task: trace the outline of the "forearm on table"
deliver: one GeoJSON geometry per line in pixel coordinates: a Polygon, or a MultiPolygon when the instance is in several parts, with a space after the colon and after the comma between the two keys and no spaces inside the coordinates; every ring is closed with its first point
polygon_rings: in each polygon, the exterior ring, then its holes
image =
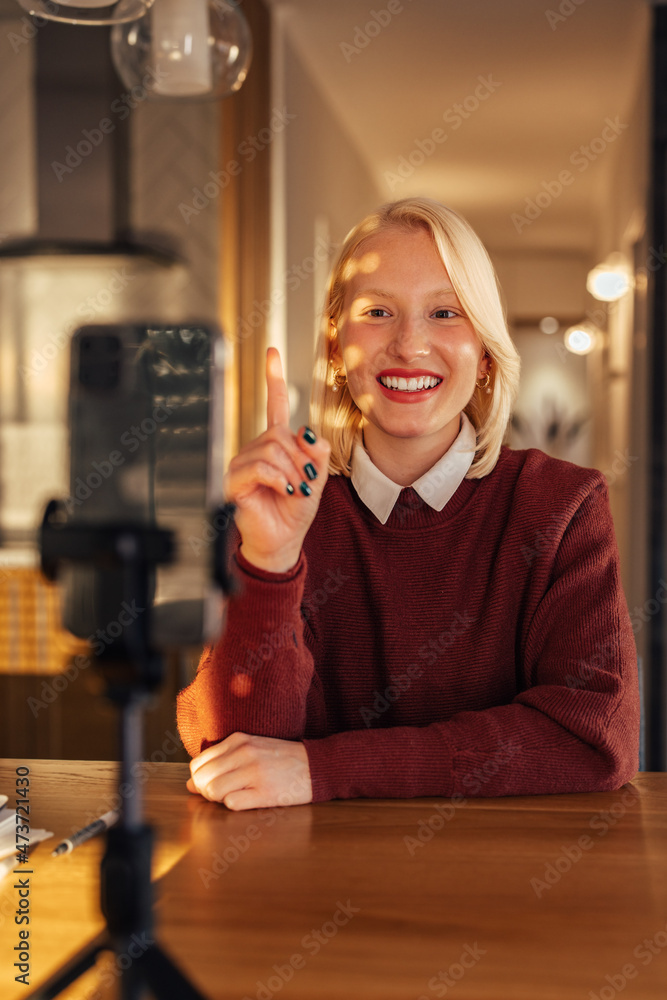
{"type": "Polygon", "coordinates": [[[304,625],[300,611],[306,567],[304,558],[288,573],[276,575],[254,570],[240,555],[235,569],[239,592],[229,600],[223,635],[213,647],[204,652],[194,682],[178,695],[178,723],[185,746],[192,756],[235,731],[295,740],[304,734],[306,722],[306,703],[313,676],[313,660],[304,640],[304,625]]]}
{"type": "Polygon", "coordinates": [[[462,712],[447,721],[422,727],[399,727],[351,731],[313,740],[304,740],[309,759],[314,801],[354,797],[405,798],[425,796],[485,797],[615,789],[634,776],[637,769],[634,705],[620,706],[603,737],[593,741],[593,733],[576,733],[534,706],[516,700],[511,704],[473,712],[462,712]]]}

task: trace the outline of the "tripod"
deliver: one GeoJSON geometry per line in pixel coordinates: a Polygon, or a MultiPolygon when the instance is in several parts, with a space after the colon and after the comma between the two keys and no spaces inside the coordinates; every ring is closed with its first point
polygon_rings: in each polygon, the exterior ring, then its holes
{"type": "MultiPolygon", "coordinates": [[[[97,525],[67,524],[63,505],[53,500],[47,506],[40,533],[43,574],[55,580],[61,562],[84,562],[106,572],[112,584],[106,588],[105,599],[112,595],[116,610],[123,601],[141,611],[97,659],[106,682],[106,694],[120,709],[120,814],[118,823],[107,831],[105,853],[101,867],[101,905],[107,929],[28,997],[43,1000],[52,1000],[93,965],[101,952],[111,950],[117,954],[122,1000],[141,1000],[148,992],[158,1000],[205,1000],[153,938],[151,870],[152,828],[142,822],[142,803],[135,765],[143,753],[143,704],[162,679],[162,658],[150,645],[151,576],[156,566],[173,560],[173,538],[171,532],[138,524],[97,525]]],[[[224,530],[216,536],[214,577],[227,594],[231,588],[226,571],[224,530]]],[[[230,524],[230,507],[220,509],[215,523],[230,524]]]]}

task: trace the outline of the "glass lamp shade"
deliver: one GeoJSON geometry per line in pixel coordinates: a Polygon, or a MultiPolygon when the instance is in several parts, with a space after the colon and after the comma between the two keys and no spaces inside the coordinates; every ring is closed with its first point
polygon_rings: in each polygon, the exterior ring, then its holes
{"type": "Polygon", "coordinates": [[[621,253],[613,253],[602,263],[598,265],[589,272],[587,279],[587,289],[593,297],[601,301],[613,302],[623,297],[633,286],[633,281],[627,261],[621,253]]]}
{"type": "MultiPolygon", "coordinates": [[[[111,34],[111,49],[114,66],[127,89],[139,86],[145,89],[150,100],[202,100],[221,99],[240,89],[246,77],[252,54],[252,39],[246,19],[235,3],[224,0],[156,0],[146,17],[115,25],[111,34]]],[[[132,0],[121,0],[121,5],[132,0]]]]}
{"type": "Polygon", "coordinates": [[[542,332],[547,335],[552,335],[559,331],[560,325],[559,320],[552,316],[545,316],[540,320],[539,327],[542,332]]]}
{"type": "Polygon", "coordinates": [[[118,24],[122,21],[132,21],[142,17],[153,4],[155,0],[120,0],[113,2],[106,0],[54,0],[18,0],[21,7],[36,18],[65,23],[97,26],[118,24]]]}
{"type": "Polygon", "coordinates": [[[564,342],[567,349],[572,353],[580,355],[585,355],[591,353],[597,345],[599,337],[599,331],[594,325],[586,321],[584,321],[568,328],[565,333],[564,338],[564,342]]]}

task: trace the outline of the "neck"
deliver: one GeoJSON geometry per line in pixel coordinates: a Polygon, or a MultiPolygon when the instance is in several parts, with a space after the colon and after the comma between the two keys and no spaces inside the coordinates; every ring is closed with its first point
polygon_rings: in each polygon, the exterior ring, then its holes
{"type": "Polygon", "coordinates": [[[447,427],[447,434],[434,436],[434,441],[430,437],[414,438],[390,438],[372,424],[368,423],[363,427],[363,443],[374,465],[393,482],[403,487],[411,485],[429,470],[449,449],[459,434],[461,427],[460,415],[452,423],[451,430],[447,427]]]}

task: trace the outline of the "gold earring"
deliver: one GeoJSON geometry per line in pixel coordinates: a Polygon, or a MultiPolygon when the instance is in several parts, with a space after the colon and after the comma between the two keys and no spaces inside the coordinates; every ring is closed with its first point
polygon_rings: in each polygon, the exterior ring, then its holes
{"type": "Polygon", "coordinates": [[[334,392],[338,392],[340,388],[346,385],[347,379],[346,375],[343,371],[342,367],[333,368],[332,385],[332,389],[334,392]]]}
{"type": "Polygon", "coordinates": [[[484,377],[481,381],[479,380],[476,381],[476,387],[481,390],[485,390],[488,395],[491,391],[489,387],[491,379],[490,372],[487,370],[484,375],[484,377]]]}

